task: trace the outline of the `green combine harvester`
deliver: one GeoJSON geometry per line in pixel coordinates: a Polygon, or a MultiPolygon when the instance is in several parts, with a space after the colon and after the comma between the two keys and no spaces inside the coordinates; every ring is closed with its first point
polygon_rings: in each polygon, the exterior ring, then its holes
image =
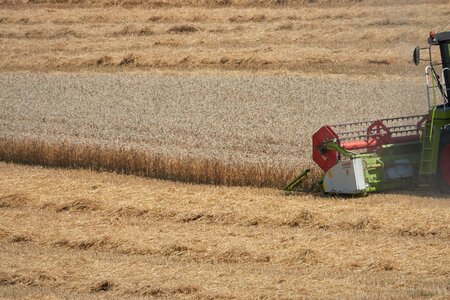
{"type": "MultiPolygon", "coordinates": [[[[427,47],[414,49],[413,58],[415,64],[419,65],[421,51],[427,51],[429,64],[425,69],[426,87],[428,102],[428,113],[424,115],[407,116],[369,121],[323,126],[312,136],[312,156],[317,165],[325,172],[323,178],[317,186],[325,193],[363,195],[368,193],[396,189],[410,189],[418,187],[429,189],[439,189],[443,192],[450,193],[450,104],[449,100],[450,82],[450,31],[438,33],[430,33],[427,47]],[[432,53],[437,46],[440,51],[441,63],[433,62],[432,53]]],[[[306,191],[303,186],[309,171],[308,169],[289,183],[284,189],[289,192],[306,191]]]]}

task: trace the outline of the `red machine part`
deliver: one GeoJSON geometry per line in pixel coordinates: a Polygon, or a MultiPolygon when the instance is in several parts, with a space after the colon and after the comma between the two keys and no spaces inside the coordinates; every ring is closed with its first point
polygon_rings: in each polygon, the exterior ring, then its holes
{"type": "Polygon", "coordinates": [[[356,140],[347,142],[343,142],[339,145],[347,150],[355,150],[364,149],[373,150],[386,144],[394,144],[398,143],[411,142],[420,139],[419,133],[405,136],[398,136],[394,137],[389,127],[388,127],[380,120],[375,120],[367,129],[367,138],[364,140],[356,140]]]}
{"type": "Polygon", "coordinates": [[[322,127],[313,135],[312,140],[313,150],[312,148],[313,159],[322,170],[326,171],[332,167],[337,163],[340,158],[340,154],[336,151],[328,150],[323,149],[324,142],[329,141],[333,141],[339,138],[338,137],[337,134],[332,130],[330,126],[327,125],[322,127]]]}
{"type": "MultiPolygon", "coordinates": [[[[420,132],[421,128],[428,117],[427,115],[421,115],[419,116],[403,117],[364,122],[343,124],[333,126],[327,125],[320,128],[313,136],[313,159],[319,166],[322,170],[327,171],[337,163],[340,159],[340,155],[337,151],[324,149],[323,144],[328,141],[336,141],[338,145],[347,150],[360,150],[364,149],[367,153],[375,151],[383,145],[388,144],[395,144],[416,141],[420,139],[420,132]],[[364,126],[370,125],[364,130],[346,131],[338,133],[335,132],[335,128],[342,128],[364,126]],[[386,124],[399,122],[405,120],[410,121],[414,119],[415,123],[406,125],[387,126],[386,124]]],[[[448,179],[450,183],[450,170],[448,170],[448,179]]]]}
{"type": "Polygon", "coordinates": [[[450,144],[446,144],[442,149],[440,153],[440,161],[439,165],[440,173],[442,178],[449,187],[450,185],[450,144]]]}

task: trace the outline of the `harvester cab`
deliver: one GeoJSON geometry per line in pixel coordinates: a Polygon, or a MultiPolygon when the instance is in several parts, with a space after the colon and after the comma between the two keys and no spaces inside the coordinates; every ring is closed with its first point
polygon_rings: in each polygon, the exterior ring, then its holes
{"type": "MultiPolygon", "coordinates": [[[[444,192],[450,193],[450,106],[448,97],[450,89],[450,31],[438,33],[430,33],[427,47],[422,48],[416,47],[413,53],[413,61],[417,66],[421,60],[426,60],[430,63],[425,69],[425,76],[427,100],[427,113],[422,115],[406,116],[359,122],[322,126],[312,137],[312,157],[314,161],[324,172],[323,178],[316,186],[325,193],[363,195],[373,192],[395,189],[419,187],[430,189],[439,189],[444,192]],[[437,46],[440,52],[440,62],[433,61],[433,52],[437,46]],[[421,59],[421,54],[425,51],[428,55],[427,59],[421,59]]],[[[284,189],[288,192],[305,191],[304,183],[308,174],[307,170],[292,180],[284,189]]]]}

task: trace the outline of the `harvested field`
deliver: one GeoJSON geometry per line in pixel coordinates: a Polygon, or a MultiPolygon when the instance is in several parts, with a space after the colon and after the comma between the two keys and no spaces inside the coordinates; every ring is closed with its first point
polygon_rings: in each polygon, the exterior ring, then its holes
{"type": "Polygon", "coordinates": [[[203,299],[282,298],[394,298],[398,299],[415,298],[447,299],[450,294],[450,256],[448,252],[450,245],[450,202],[435,195],[390,194],[350,200],[323,198],[310,195],[287,197],[272,189],[234,188],[179,184],[108,173],[54,170],[0,163],[0,298],[81,297],[134,297],[203,299]]]}
{"type": "Polygon", "coordinates": [[[136,70],[201,74],[206,72],[219,73],[247,72],[273,74],[333,74],[416,77],[417,73],[411,63],[411,50],[417,43],[425,44],[430,30],[438,30],[447,25],[450,11],[447,1],[287,1],[283,0],[241,1],[216,0],[198,1],[170,0],[166,1],[28,1],[26,5],[16,1],[2,0],[0,4],[0,70],[11,71],[25,70],[42,71],[79,71],[110,72],[136,70]]]}

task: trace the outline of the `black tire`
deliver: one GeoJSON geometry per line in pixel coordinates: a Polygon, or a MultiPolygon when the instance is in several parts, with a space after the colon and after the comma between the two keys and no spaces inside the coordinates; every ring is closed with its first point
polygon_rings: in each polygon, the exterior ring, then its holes
{"type": "Polygon", "coordinates": [[[450,127],[448,126],[442,130],[440,141],[439,156],[438,160],[437,173],[437,183],[440,190],[444,193],[450,194],[450,183],[449,176],[450,162],[449,164],[450,156],[450,151],[449,153],[450,145],[450,127]],[[447,168],[444,171],[443,167],[447,168]]]}

